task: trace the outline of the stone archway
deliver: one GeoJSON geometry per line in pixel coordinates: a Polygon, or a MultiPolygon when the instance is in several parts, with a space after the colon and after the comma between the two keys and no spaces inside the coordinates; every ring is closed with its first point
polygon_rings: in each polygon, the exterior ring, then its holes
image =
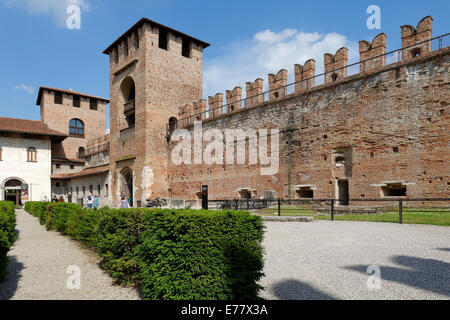
{"type": "Polygon", "coordinates": [[[10,201],[15,203],[15,205],[22,205],[22,200],[28,200],[29,197],[28,192],[28,187],[24,180],[14,177],[10,177],[4,181],[2,185],[3,197],[4,201],[10,201]]]}
{"type": "Polygon", "coordinates": [[[133,178],[133,172],[130,168],[126,168],[121,171],[121,177],[120,192],[121,196],[123,193],[127,198],[131,196],[131,205],[133,206],[134,201],[133,178]]]}

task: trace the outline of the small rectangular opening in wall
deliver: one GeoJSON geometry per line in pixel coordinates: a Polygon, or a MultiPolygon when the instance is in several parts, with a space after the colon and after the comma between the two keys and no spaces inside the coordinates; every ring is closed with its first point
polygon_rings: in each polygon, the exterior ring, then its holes
{"type": "Polygon", "coordinates": [[[97,99],[90,99],[90,109],[93,110],[97,110],[98,108],[98,103],[97,99]]]}
{"type": "Polygon", "coordinates": [[[313,199],[314,197],[314,192],[312,188],[310,187],[306,188],[302,188],[299,190],[297,190],[297,194],[300,199],[313,199]]]}
{"type": "Polygon", "coordinates": [[[62,94],[61,92],[55,92],[54,101],[55,104],[61,104],[63,103],[62,94]]]}
{"type": "Polygon", "coordinates": [[[162,29],[160,29],[159,32],[159,48],[166,50],[168,50],[168,34],[166,30],[162,29]]]}
{"type": "Polygon", "coordinates": [[[405,185],[399,184],[388,184],[387,186],[383,187],[382,188],[383,196],[386,197],[403,197],[407,195],[407,189],[405,185]]]}
{"type": "Polygon", "coordinates": [[[74,95],[73,98],[73,107],[75,107],[79,108],[80,106],[80,96],[76,95],[74,95]]]}
{"type": "Polygon", "coordinates": [[[191,58],[191,54],[190,41],[188,40],[183,38],[182,41],[182,55],[187,58],[191,58]]]}

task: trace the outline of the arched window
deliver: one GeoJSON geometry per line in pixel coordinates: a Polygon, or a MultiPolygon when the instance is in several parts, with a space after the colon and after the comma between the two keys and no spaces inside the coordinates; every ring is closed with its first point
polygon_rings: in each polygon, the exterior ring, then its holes
{"type": "Polygon", "coordinates": [[[84,132],[84,124],[81,120],[77,119],[72,119],[69,124],[69,136],[72,137],[79,138],[83,138],[85,137],[84,132]]]}
{"type": "Polygon", "coordinates": [[[171,117],[169,120],[169,129],[171,132],[175,130],[177,127],[177,119],[175,117],[171,117]]]}
{"type": "Polygon", "coordinates": [[[78,157],[79,159],[83,159],[85,156],[85,149],[84,147],[80,147],[78,150],[78,157]]]}
{"type": "Polygon", "coordinates": [[[121,92],[123,97],[124,105],[124,116],[129,128],[134,127],[135,125],[135,99],[136,95],[135,90],[135,81],[130,77],[126,77],[123,81],[121,85],[121,92]]]}
{"type": "Polygon", "coordinates": [[[30,162],[37,162],[37,152],[36,148],[32,147],[31,147],[27,149],[27,161],[30,162]]]}

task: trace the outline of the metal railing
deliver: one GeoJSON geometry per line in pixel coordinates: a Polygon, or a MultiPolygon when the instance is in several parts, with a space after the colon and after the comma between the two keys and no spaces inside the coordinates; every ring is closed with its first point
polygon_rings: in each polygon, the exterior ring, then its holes
{"type": "Polygon", "coordinates": [[[281,100],[286,97],[296,93],[301,93],[303,94],[326,83],[325,79],[327,75],[335,73],[342,70],[346,70],[346,76],[333,82],[327,84],[339,83],[346,80],[349,77],[354,76],[359,74],[363,75],[378,71],[385,67],[408,61],[418,60],[447,48],[450,44],[444,44],[444,42],[450,42],[450,32],[449,33],[406,47],[392,51],[364,60],[349,64],[344,67],[325,72],[303,80],[299,81],[271,90],[231,103],[196,114],[191,115],[188,117],[180,119],[167,125],[167,133],[169,134],[174,130],[191,126],[195,121],[212,120],[218,119],[221,115],[231,115],[237,111],[251,107],[256,107],[267,102],[281,100]],[[409,59],[403,61],[403,53],[420,45],[431,41],[431,51],[423,55],[409,59]],[[384,58],[384,65],[377,69],[372,69],[368,72],[362,71],[361,65],[380,58],[384,58]],[[233,113],[227,112],[232,104],[235,108],[233,113]],[[273,97],[275,92],[280,93],[278,98],[273,97]],[[302,87],[301,92],[297,88],[302,87]],[[313,87],[309,83],[314,83],[313,87]],[[236,107],[240,105],[240,109],[236,107]]]}
{"type": "Polygon", "coordinates": [[[331,221],[335,221],[335,217],[341,215],[371,215],[380,214],[388,212],[394,212],[398,213],[398,223],[403,224],[404,213],[450,213],[450,198],[387,198],[385,199],[295,199],[243,199],[209,200],[209,207],[218,210],[256,210],[267,209],[271,212],[279,216],[286,215],[299,215],[303,214],[314,215],[330,216],[331,221]],[[348,203],[348,205],[340,205],[340,203],[348,203]],[[417,203],[421,207],[416,207],[417,203]]]}

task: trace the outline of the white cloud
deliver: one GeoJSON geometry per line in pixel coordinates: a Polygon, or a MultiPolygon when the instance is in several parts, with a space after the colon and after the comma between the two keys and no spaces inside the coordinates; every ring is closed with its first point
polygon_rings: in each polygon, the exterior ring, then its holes
{"type": "Polygon", "coordinates": [[[31,95],[32,93],[33,95],[34,89],[32,86],[28,86],[24,84],[19,84],[21,85],[17,85],[13,88],[16,90],[22,90],[26,92],[31,95]]]}
{"type": "Polygon", "coordinates": [[[263,78],[266,89],[268,85],[267,74],[276,73],[283,68],[288,70],[288,83],[294,82],[294,64],[303,64],[310,59],[316,59],[316,74],[323,73],[323,54],[328,53],[335,54],[338,49],[345,46],[349,48],[349,63],[357,62],[359,58],[357,43],[350,41],[346,36],[336,33],[321,34],[317,32],[311,33],[306,33],[293,29],[286,29],[277,33],[270,30],[266,30],[259,32],[251,39],[232,43],[225,47],[222,54],[211,59],[205,59],[204,78],[204,95],[209,97],[241,85],[243,89],[243,97],[245,97],[245,82],[252,82],[257,78],[263,78]]]}
{"type": "Polygon", "coordinates": [[[3,3],[10,7],[15,7],[25,9],[29,14],[36,15],[47,15],[52,17],[57,26],[62,28],[66,26],[66,22],[68,15],[66,12],[68,5],[79,5],[82,11],[89,11],[91,7],[90,0],[0,0],[3,3]]]}

